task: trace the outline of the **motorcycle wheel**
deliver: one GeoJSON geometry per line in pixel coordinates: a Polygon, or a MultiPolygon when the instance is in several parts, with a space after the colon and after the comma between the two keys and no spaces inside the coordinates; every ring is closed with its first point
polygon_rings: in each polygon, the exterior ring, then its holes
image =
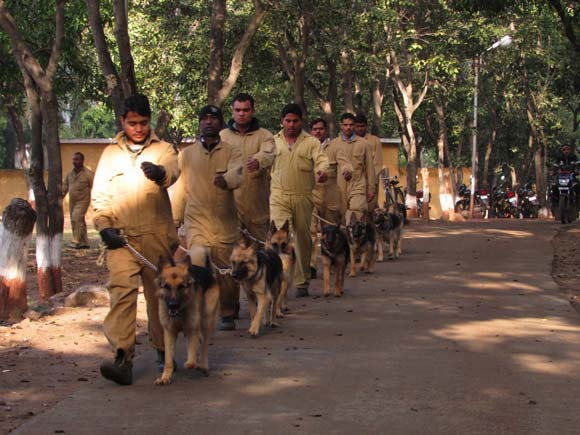
{"type": "Polygon", "coordinates": [[[565,224],[569,222],[568,215],[568,197],[564,195],[561,195],[559,199],[559,209],[560,219],[562,224],[565,224]]]}

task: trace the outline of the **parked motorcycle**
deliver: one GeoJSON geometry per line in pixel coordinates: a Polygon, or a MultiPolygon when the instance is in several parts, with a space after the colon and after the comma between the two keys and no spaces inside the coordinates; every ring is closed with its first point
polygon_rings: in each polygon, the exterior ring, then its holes
{"type": "MultiPolygon", "coordinates": [[[[424,194],[423,190],[418,190],[416,194],[417,202],[417,207],[419,219],[423,217],[423,202],[424,194]]],[[[431,200],[431,193],[429,193],[429,203],[431,200]]]]}
{"type": "MultiPolygon", "coordinates": [[[[573,222],[577,217],[578,212],[577,191],[576,168],[567,166],[561,167],[557,165],[554,165],[557,172],[557,184],[558,206],[557,210],[560,221],[564,224],[573,222]]],[[[554,193],[556,193],[556,189],[554,189],[554,193]]]]}
{"type": "Polygon", "coordinates": [[[532,183],[528,182],[520,186],[516,189],[518,201],[517,200],[518,207],[519,217],[526,218],[538,218],[539,212],[539,201],[536,192],[532,188],[532,183]]]}
{"type": "Polygon", "coordinates": [[[519,203],[516,195],[509,185],[510,184],[504,182],[495,188],[492,194],[492,206],[495,217],[504,218],[512,217],[517,218],[519,215],[517,204],[519,203]]]}
{"type": "MultiPolygon", "coordinates": [[[[489,206],[488,198],[487,189],[482,188],[475,192],[474,203],[474,210],[476,214],[480,214],[483,218],[487,217],[489,206]]],[[[471,193],[470,188],[465,185],[466,184],[461,184],[458,188],[457,194],[459,198],[455,204],[455,212],[460,213],[466,210],[470,210],[470,203],[471,193]]]]}

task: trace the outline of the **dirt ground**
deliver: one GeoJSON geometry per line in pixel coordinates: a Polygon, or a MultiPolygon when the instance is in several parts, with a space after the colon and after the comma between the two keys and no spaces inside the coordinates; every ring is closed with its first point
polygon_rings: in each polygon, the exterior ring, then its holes
{"type": "MultiPolygon", "coordinates": [[[[36,321],[26,320],[13,324],[0,324],[0,433],[7,433],[24,423],[27,419],[48,409],[79,388],[95,382],[98,377],[98,366],[101,360],[111,358],[111,353],[101,330],[102,321],[107,311],[106,307],[89,308],[60,308],[36,321]]],[[[554,248],[553,275],[562,290],[562,295],[570,300],[571,304],[580,312],[580,226],[561,226],[552,243],[554,248]]],[[[95,265],[99,250],[94,248],[86,251],[63,249],[63,274],[65,293],[69,293],[86,283],[105,285],[107,278],[106,268],[95,265]]],[[[34,252],[32,248],[29,253],[28,287],[29,305],[32,309],[47,309],[46,304],[39,302],[35,279],[34,252]]],[[[144,299],[140,296],[138,318],[138,343],[146,344],[146,320],[144,299]]],[[[137,346],[137,354],[147,351],[147,345],[137,346]]],[[[94,234],[90,245],[97,247],[97,240],[94,234]]],[[[422,225],[418,220],[413,225],[422,225]]]]}

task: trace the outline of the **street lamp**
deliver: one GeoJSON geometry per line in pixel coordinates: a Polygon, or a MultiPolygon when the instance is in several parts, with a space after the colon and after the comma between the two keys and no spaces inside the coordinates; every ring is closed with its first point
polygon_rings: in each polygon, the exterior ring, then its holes
{"type": "Polygon", "coordinates": [[[478,167],[477,138],[477,127],[478,105],[478,93],[479,69],[483,61],[483,55],[488,52],[497,48],[505,48],[510,46],[512,42],[511,36],[505,35],[485,50],[485,51],[478,55],[474,63],[474,91],[473,114],[472,145],[472,177],[470,203],[470,215],[472,219],[474,216],[474,200],[476,188],[476,179],[478,167]]]}

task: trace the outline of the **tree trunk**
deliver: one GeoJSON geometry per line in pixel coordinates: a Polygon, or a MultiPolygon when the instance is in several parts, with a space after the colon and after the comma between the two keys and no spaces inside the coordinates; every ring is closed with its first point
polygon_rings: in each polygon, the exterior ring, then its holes
{"type": "Polygon", "coordinates": [[[19,318],[27,309],[26,275],[28,247],[36,218],[36,214],[28,202],[20,198],[14,198],[3,212],[0,230],[0,319],[19,318]]]}
{"type": "Polygon", "coordinates": [[[378,71],[376,71],[376,74],[372,81],[371,96],[373,112],[371,128],[371,133],[379,137],[382,118],[382,105],[384,97],[384,94],[381,81],[378,77],[378,71]]]}
{"type": "Polygon", "coordinates": [[[208,103],[213,104],[217,103],[218,93],[222,86],[223,57],[224,55],[224,31],[226,16],[226,0],[214,0],[212,8],[209,49],[210,47],[210,58],[207,87],[208,91],[208,103]]]}
{"type": "Polygon", "coordinates": [[[436,110],[439,128],[439,132],[437,136],[438,162],[439,199],[442,211],[442,218],[445,220],[451,220],[455,219],[454,212],[454,190],[452,189],[453,181],[452,165],[450,163],[448,170],[448,174],[445,173],[445,159],[448,135],[445,119],[445,110],[443,105],[434,102],[436,110]]]}
{"type": "Polygon", "coordinates": [[[312,80],[308,80],[307,84],[312,93],[316,96],[320,108],[322,112],[321,117],[327,122],[329,137],[335,137],[337,133],[337,126],[334,117],[334,108],[336,107],[337,93],[336,81],[337,73],[336,62],[331,59],[327,59],[328,83],[326,93],[323,94],[322,90],[318,88],[312,80]]]}
{"type": "Polygon", "coordinates": [[[85,0],[87,8],[90,27],[95,45],[100,67],[106,82],[107,93],[111,99],[111,101],[115,114],[117,129],[121,130],[120,118],[123,110],[125,96],[121,85],[121,81],[119,75],[111,57],[103,27],[100,11],[100,0],[85,0]]]}
{"type": "Polygon", "coordinates": [[[64,218],[62,204],[62,173],[59,136],[58,135],[58,106],[53,89],[53,80],[58,67],[64,33],[64,0],[57,0],[55,13],[56,29],[49,60],[45,68],[41,66],[21,35],[14,19],[5,8],[4,2],[0,1],[0,25],[9,37],[16,61],[22,74],[31,112],[31,158],[30,173],[37,210],[37,253],[39,293],[44,300],[53,294],[62,290],[60,255],[64,218]],[[44,160],[43,141],[46,146],[48,166],[48,189],[45,188],[43,176],[44,160]]]}
{"type": "Polygon", "coordinates": [[[423,198],[422,209],[422,218],[428,221],[430,217],[429,216],[430,200],[429,177],[429,169],[422,165],[421,171],[422,177],[423,198]]]}
{"type": "Polygon", "coordinates": [[[114,7],[115,23],[114,30],[115,38],[118,46],[121,69],[121,86],[126,97],[137,94],[137,86],[134,65],[134,61],[132,55],[129,35],[128,31],[127,0],[114,0],[114,7]]]}
{"type": "Polygon", "coordinates": [[[340,56],[342,68],[342,79],[343,101],[344,103],[343,112],[354,113],[353,83],[354,80],[351,65],[350,55],[346,50],[342,50],[340,56]]]}
{"type": "Polygon", "coordinates": [[[481,179],[482,181],[482,185],[489,189],[490,185],[489,180],[489,169],[492,151],[493,151],[493,148],[497,134],[497,111],[495,108],[491,108],[491,131],[489,139],[488,139],[484,158],[484,162],[482,174],[481,179]]]}

